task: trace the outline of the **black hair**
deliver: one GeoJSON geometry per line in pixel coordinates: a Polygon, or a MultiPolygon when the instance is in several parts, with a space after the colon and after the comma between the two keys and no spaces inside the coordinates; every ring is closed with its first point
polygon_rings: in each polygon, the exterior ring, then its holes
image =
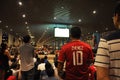
{"type": "Polygon", "coordinates": [[[46,56],[44,56],[44,59],[48,59],[48,57],[46,56]]]}
{"type": "Polygon", "coordinates": [[[71,38],[72,37],[78,39],[81,37],[81,31],[80,27],[72,27],[70,31],[71,38]]]}
{"type": "Polygon", "coordinates": [[[41,63],[44,63],[45,59],[44,61],[44,58],[41,58],[40,62],[41,60],[41,63]]]}
{"type": "Polygon", "coordinates": [[[23,37],[23,42],[28,43],[30,41],[31,37],[28,35],[27,35],[23,37]]]}
{"type": "Polygon", "coordinates": [[[114,15],[118,14],[120,17],[120,3],[118,3],[115,8],[114,11],[114,15]]]}

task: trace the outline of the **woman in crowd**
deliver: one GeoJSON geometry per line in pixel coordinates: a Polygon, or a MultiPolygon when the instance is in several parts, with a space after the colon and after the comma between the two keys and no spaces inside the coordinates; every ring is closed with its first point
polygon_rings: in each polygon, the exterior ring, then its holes
{"type": "Polygon", "coordinates": [[[8,49],[8,45],[4,43],[1,43],[0,54],[0,80],[6,80],[7,78],[6,74],[7,74],[8,69],[9,71],[9,62],[8,64],[9,60],[13,59],[10,55],[10,53],[8,49]]]}

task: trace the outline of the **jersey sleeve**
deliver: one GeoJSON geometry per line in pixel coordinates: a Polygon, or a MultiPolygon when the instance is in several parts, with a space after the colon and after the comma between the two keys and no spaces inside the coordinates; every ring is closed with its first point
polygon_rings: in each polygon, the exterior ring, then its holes
{"type": "Polygon", "coordinates": [[[109,62],[110,64],[109,59],[109,50],[107,42],[105,39],[101,39],[99,44],[98,49],[95,60],[95,64],[93,65],[97,66],[104,67],[109,67],[109,62]]]}

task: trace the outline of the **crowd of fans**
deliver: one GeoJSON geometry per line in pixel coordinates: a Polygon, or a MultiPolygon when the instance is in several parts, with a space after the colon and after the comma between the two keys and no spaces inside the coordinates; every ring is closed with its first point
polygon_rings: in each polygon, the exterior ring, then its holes
{"type": "MultiPolygon", "coordinates": [[[[33,59],[34,61],[34,66],[35,72],[34,77],[35,75],[34,80],[63,80],[58,76],[57,72],[57,68],[58,60],[59,50],[56,50],[54,54],[52,55],[56,55],[52,58],[53,60],[53,62],[50,62],[47,55],[50,55],[48,54],[46,55],[45,53],[43,58],[38,57],[41,55],[42,55],[44,54],[40,54],[36,52],[36,54],[35,54],[33,59]]],[[[16,48],[14,47],[15,50],[13,50],[12,46],[11,48],[7,48],[9,49],[9,52],[13,53],[9,55],[13,56],[12,57],[12,59],[9,59],[8,62],[9,65],[6,67],[9,67],[2,76],[4,76],[5,79],[0,78],[2,79],[0,80],[21,80],[21,75],[20,62],[20,58],[17,46],[16,48]],[[15,53],[11,51],[17,51],[15,53]]],[[[95,67],[91,64],[91,67],[89,68],[90,70],[90,80],[95,80],[93,79],[95,74],[94,75],[95,71],[95,67]]],[[[0,67],[0,70],[2,73],[1,69],[2,70],[4,69],[0,67]]],[[[2,58],[0,58],[1,59],[0,61],[2,61],[2,58]]],[[[1,62],[0,65],[3,65],[1,62]]],[[[6,45],[5,43],[4,45],[6,45]]]]}

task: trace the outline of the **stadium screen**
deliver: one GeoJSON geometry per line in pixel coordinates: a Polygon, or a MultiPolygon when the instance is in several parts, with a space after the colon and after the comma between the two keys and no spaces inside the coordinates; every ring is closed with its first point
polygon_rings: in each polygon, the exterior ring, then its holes
{"type": "Polygon", "coordinates": [[[69,36],[69,29],[67,28],[54,28],[54,37],[61,37],[68,38],[69,36]]]}

